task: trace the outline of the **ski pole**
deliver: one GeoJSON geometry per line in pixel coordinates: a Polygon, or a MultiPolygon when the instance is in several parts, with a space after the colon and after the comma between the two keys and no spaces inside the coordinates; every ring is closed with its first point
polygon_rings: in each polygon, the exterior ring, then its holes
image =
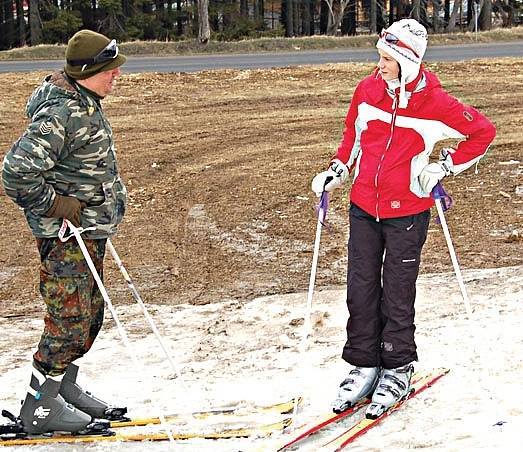
{"type": "MultiPolygon", "coordinates": [[[[307,349],[308,343],[308,339],[311,334],[311,323],[312,303],[319,253],[321,234],[322,229],[326,216],[328,208],[329,195],[327,191],[323,191],[318,206],[318,218],[316,228],[313,256],[308,291],[306,311],[304,317],[303,335],[300,346],[300,355],[303,355],[307,349]]],[[[294,402],[292,418],[295,419],[297,412],[299,393],[294,402]]],[[[302,356],[302,363],[307,361],[302,356]]]]}
{"type": "Polygon", "coordinates": [[[145,317],[157,339],[175,374],[180,380],[182,384],[181,378],[181,374],[179,367],[173,359],[158,330],[154,321],[150,315],[130,276],[125,268],[110,239],[107,239],[107,245],[113,258],[121,273],[136,302],[140,305],[145,317]]]}
{"type": "MultiPolygon", "coordinates": [[[[65,242],[74,235],[85,259],[88,266],[107,306],[111,313],[123,342],[137,370],[144,368],[139,363],[137,358],[132,350],[130,342],[126,333],[119,319],[113,304],[112,303],[100,277],[84,242],[81,236],[82,232],[95,229],[95,227],[91,227],[83,229],[75,227],[70,221],[64,218],[63,223],[58,234],[60,241],[65,242]],[[65,233],[69,227],[73,234],[66,236],[65,233]]],[[[174,438],[171,430],[164,416],[160,409],[159,416],[161,423],[165,430],[170,442],[174,443],[174,438]]]]}
{"type": "Polygon", "coordinates": [[[450,234],[447,223],[445,218],[442,200],[448,198],[448,196],[440,182],[438,182],[431,192],[432,197],[434,199],[439,218],[444,234],[453,266],[464,303],[467,314],[470,320],[472,315],[472,311],[462,274],[460,268],[450,234]]]}
{"type": "Polygon", "coordinates": [[[313,257],[310,276],[308,289],[307,304],[304,320],[303,338],[302,345],[303,350],[306,350],[307,340],[311,333],[311,324],[312,302],[316,276],[322,227],[325,220],[328,207],[329,196],[327,191],[322,192],[322,193],[318,207],[318,216],[314,246],[313,257]]]}

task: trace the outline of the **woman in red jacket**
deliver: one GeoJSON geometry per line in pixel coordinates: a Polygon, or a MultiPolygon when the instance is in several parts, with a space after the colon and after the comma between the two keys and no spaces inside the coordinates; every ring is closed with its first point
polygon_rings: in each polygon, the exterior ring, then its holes
{"type": "Polygon", "coordinates": [[[421,65],[427,44],[427,30],[414,19],[401,19],[382,32],[377,43],[379,62],[374,72],[359,83],[354,93],[346,119],[343,139],[328,169],[313,178],[312,189],[318,194],[341,186],[352,170],[353,174],[350,210],[350,236],[348,246],[347,304],[349,311],[346,342],[342,356],[352,367],[347,378],[341,383],[338,396],[333,405],[334,412],[344,411],[361,399],[372,394],[372,402],[367,412],[372,417],[387,409],[408,393],[414,362],[417,358],[414,336],[414,306],[421,251],[427,235],[431,207],[435,204],[430,194],[435,185],[446,176],[458,174],[476,163],[486,152],[495,135],[495,128],[489,120],[475,109],[460,102],[446,92],[435,75],[421,65]],[[449,138],[461,140],[455,149],[443,149],[437,162],[429,163],[429,158],[437,141],[449,138]]]}

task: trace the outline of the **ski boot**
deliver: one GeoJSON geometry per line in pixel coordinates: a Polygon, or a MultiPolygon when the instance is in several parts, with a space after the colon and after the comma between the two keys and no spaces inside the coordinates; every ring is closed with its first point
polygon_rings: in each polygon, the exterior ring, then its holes
{"type": "Polygon", "coordinates": [[[393,369],[383,369],[377,387],[372,396],[371,403],[366,411],[366,419],[375,419],[388,410],[397,403],[407,397],[411,390],[410,383],[414,368],[412,363],[393,369]]]}
{"type": "Polygon", "coordinates": [[[124,416],[127,412],[127,407],[119,408],[107,406],[108,404],[92,395],[91,393],[83,390],[76,382],[79,367],[71,362],[67,367],[62,380],[59,393],[66,401],[80,410],[88,414],[94,418],[111,420],[112,421],[127,421],[130,419],[124,416]]]}
{"type": "Polygon", "coordinates": [[[108,421],[93,422],[91,416],[67,403],[59,394],[61,380],[43,374],[35,368],[32,373],[29,391],[21,408],[19,419],[25,433],[31,435],[47,434],[59,431],[80,434],[110,434],[108,421]]]}
{"type": "Polygon", "coordinates": [[[332,404],[332,408],[335,413],[340,413],[350,408],[363,398],[369,396],[375,388],[379,375],[379,367],[354,367],[350,372],[348,377],[342,381],[337,397],[332,404]]]}

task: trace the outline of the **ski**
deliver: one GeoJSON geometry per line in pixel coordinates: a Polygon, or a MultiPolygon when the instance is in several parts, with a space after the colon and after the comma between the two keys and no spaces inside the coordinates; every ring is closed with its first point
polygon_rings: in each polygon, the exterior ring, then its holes
{"type": "MultiPolygon", "coordinates": [[[[179,420],[191,418],[200,419],[206,419],[215,416],[228,416],[240,417],[260,413],[272,413],[287,414],[293,411],[295,405],[299,406],[302,402],[302,398],[298,397],[286,401],[264,406],[244,407],[227,407],[217,408],[205,411],[194,412],[185,414],[176,414],[166,415],[165,419],[167,423],[172,423],[179,420]]],[[[133,419],[126,421],[110,421],[110,428],[117,428],[137,426],[143,426],[153,424],[161,424],[160,417],[154,417],[146,417],[133,419]]]]}
{"type": "Polygon", "coordinates": [[[374,419],[365,418],[355,424],[341,434],[326,442],[321,449],[319,447],[317,450],[326,450],[338,452],[342,450],[349,444],[369,430],[398,409],[407,401],[431,386],[448,373],[450,369],[443,368],[434,370],[413,382],[411,392],[403,399],[374,419]]]}
{"type": "MultiPolygon", "coordinates": [[[[276,452],[280,452],[285,450],[300,443],[326,427],[343,419],[353,414],[362,407],[368,405],[371,401],[368,399],[363,399],[354,406],[343,412],[338,414],[334,413],[328,413],[322,416],[318,419],[293,432],[294,436],[293,439],[280,446],[276,452]]],[[[414,385],[434,374],[431,371],[429,374],[415,373],[412,378],[412,384],[414,385]]]]}
{"type": "MultiPolygon", "coordinates": [[[[168,441],[169,439],[167,432],[158,432],[128,433],[112,432],[106,435],[87,435],[57,434],[50,436],[45,435],[35,436],[28,436],[24,438],[20,438],[8,439],[7,435],[3,435],[3,441],[0,441],[0,446],[37,445],[56,443],[90,443],[114,441],[127,442],[152,441],[168,441]]],[[[203,432],[181,432],[173,431],[172,435],[175,440],[184,440],[200,438],[203,439],[214,439],[237,438],[255,436],[259,437],[264,436],[268,436],[274,432],[282,431],[292,424],[292,418],[286,418],[274,423],[236,428],[229,428],[216,431],[203,432]]]]}
{"type": "Polygon", "coordinates": [[[294,438],[282,445],[276,451],[280,452],[285,450],[308,438],[325,427],[342,419],[352,414],[365,405],[369,403],[369,400],[365,399],[360,401],[352,407],[338,414],[331,412],[318,418],[318,419],[311,424],[307,424],[303,427],[294,432],[294,438]]]}

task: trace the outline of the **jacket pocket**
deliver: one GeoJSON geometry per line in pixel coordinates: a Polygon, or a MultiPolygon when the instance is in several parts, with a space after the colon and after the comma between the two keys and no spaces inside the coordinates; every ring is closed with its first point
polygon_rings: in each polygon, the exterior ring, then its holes
{"type": "Polygon", "coordinates": [[[114,180],[102,183],[102,189],[104,197],[104,201],[100,204],[95,206],[89,206],[82,211],[82,218],[86,223],[81,226],[91,226],[114,225],[119,224],[122,220],[126,206],[126,188],[119,177],[114,180]]]}

